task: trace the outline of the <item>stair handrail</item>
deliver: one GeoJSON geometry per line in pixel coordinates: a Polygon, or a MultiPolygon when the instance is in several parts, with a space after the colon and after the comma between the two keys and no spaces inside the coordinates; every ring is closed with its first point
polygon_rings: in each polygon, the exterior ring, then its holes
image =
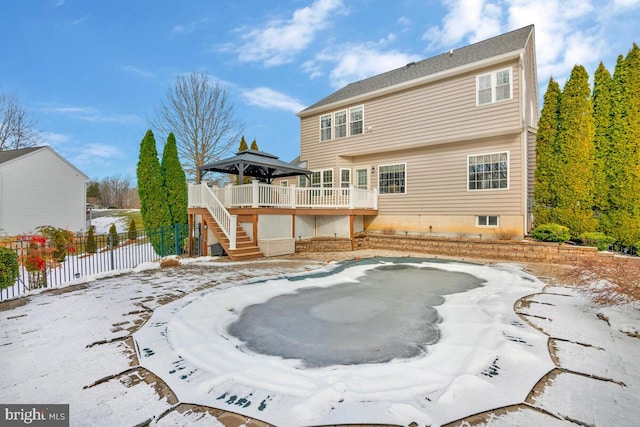
{"type": "Polygon", "coordinates": [[[237,219],[237,215],[232,215],[228,211],[210,188],[205,184],[201,184],[202,190],[202,201],[204,205],[213,217],[225,235],[229,240],[229,250],[236,250],[237,219]]]}

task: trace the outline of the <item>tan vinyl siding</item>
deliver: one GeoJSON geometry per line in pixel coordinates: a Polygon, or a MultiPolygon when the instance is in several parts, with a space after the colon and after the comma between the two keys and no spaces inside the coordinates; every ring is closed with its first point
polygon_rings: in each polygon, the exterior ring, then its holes
{"type": "Polygon", "coordinates": [[[358,162],[369,163],[376,166],[376,171],[370,175],[372,188],[377,188],[378,165],[383,164],[406,163],[406,194],[379,195],[379,209],[381,213],[393,215],[400,214],[426,215],[431,214],[476,214],[480,213],[523,214],[520,200],[522,176],[521,165],[521,157],[519,151],[519,139],[517,135],[511,137],[505,137],[429,147],[418,150],[407,150],[391,153],[366,156],[357,159],[358,162]],[[467,183],[467,155],[505,152],[509,152],[509,189],[469,191],[467,183]]]}
{"type": "Polygon", "coordinates": [[[441,81],[374,99],[364,103],[364,134],[328,141],[320,142],[318,119],[320,114],[301,119],[301,160],[309,160],[309,169],[320,169],[330,167],[340,167],[336,156],[343,155],[351,156],[363,153],[380,152],[390,149],[394,150],[439,144],[446,142],[472,139],[489,133],[496,134],[512,133],[521,128],[522,122],[519,107],[519,75],[517,62],[513,61],[506,64],[482,69],[441,81]],[[512,75],[513,95],[512,99],[476,107],[476,75],[504,69],[512,66],[512,75]]]}

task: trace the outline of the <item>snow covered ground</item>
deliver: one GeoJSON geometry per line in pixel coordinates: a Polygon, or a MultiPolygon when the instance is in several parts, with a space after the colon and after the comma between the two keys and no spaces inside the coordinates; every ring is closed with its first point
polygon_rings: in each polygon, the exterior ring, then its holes
{"type": "MultiPolygon", "coordinates": [[[[473,420],[487,426],[516,426],[561,425],[636,426],[640,415],[640,339],[627,334],[640,331],[640,313],[631,307],[599,308],[571,288],[553,286],[545,288],[512,265],[503,264],[492,270],[527,279],[516,284],[514,293],[529,294],[516,304],[517,318],[502,295],[509,291],[477,295],[476,307],[458,306],[455,311],[489,308],[481,325],[468,318],[467,327],[482,349],[480,353],[466,350],[469,343],[457,343],[467,356],[467,367],[455,374],[432,372],[423,381],[417,380],[419,359],[393,365],[393,380],[380,380],[385,368],[357,372],[338,366],[331,375],[330,368],[303,371],[297,379],[292,375],[262,384],[256,382],[270,378],[269,369],[282,374],[282,360],[267,359],[241,370],[230,359],[214,362],[236,367],[190,383],[190,396],[205,396],[218,387],[233,392],[217,400],[219,410],[189,406],[181,397],[186,378],[200,377],[188,359],[169,356],[159,347],[135,346],[132,334],[146,334],[141,328],[162,330],[153,313],[179,313],[187,301],[204,301],[203,296],[258,289],[252,283],[257,279],[286,276],[327,268],[326,262],[292,256],[290,260],[278,259],[244,263],[223,262],[210,258],[184,261],[180,267],[159,269],[156,263],[145,264],[127,274],[95,280],[66,289],[56,289],[0,304],[0,392],[2,403],[70,403],[71,425],[135,425],[149,421],[154,425],[240,425],[264,413],[259,406],[279,407],[275,397],[286,395],[291,389],[274,390],[272,399],[259,394],[276,383],[306,391],[291,409],[299,418],[278,425],[297,425],[309,413],[323,422],[369,422],[395,420],[403,424],[431,422],[435,425],[475,415],[490,396],[508,407],[473,420]],[[512,396],[523,379],[510,368],[515,365],[538,367],[534,377],[549,372],[528,394],[512,396]],[[554,363],[547,361],[537,345],[533,351],[522,341],[533,342],[539,338],[549,342],[554,363]],[[144,367],[152,360],[170,359],[173,366],[167,371],[151,372],[144,367]],[[491,360],[485,368],[488,375],[472,376],[473,366],[483,366],[491,351],[501,351],[502,358],[491,360]],[[434,375],[443,381],[437,392],[424,394],[424,390],[436,382],[434,375]],[[317,379],[331,385],[313,392],[317,379]],[[368,392],[368,403],[358,399],[357,392],[368,392]],[[378,382],[375,389],[366,383],[367,375],[378,382]],[[367,419],[352,417],[366,409],[367,419]],[[414,381],[415,390],[406,387],[404,381],[414,381]],[[249,408],[258,412],[233,416],[249,408]],[[155,375],[174,379],[169,385],[155,375]]],[[[443,318],[443,341],[435,346],[448,343],[447,314],[455,305],[437,307],[443,318]]],[[[241,298],[231,308],[228,301],[215,309],[232,313],[249,300],[241,298]]],[[[238,358],[258,359],[239,351],[238,358]]],[[[447,352],[453,359],[458,353],[450,347],[447,352]]],[[[270,282],[274,289],[285,283],[270,282]]]]}

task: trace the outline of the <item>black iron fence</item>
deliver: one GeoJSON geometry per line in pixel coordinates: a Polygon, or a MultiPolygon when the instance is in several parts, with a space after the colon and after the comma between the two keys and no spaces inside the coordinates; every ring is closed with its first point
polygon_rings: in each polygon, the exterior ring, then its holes
{"type": "Polygon", "coordinates": [[[177,224],[172,226],[129,232],[92,236],[74,236],[72,241],[57,247],[51,240],[36,236],[26,236],[20,239],[1,242],[2,246],[8,247],[16,252],[19,262],[19,275],[14,285],[0,290],[0,301],[24,295],[35,289],[57,287],[82,278],[103,273],[134,268],[144,263],[157,261],[163,257],[171,255],[200,255],[201,230],[199,226],[193,228],[183,224],[177,224]],[[191,251],[187,246],[191,240],[191,251]]]}

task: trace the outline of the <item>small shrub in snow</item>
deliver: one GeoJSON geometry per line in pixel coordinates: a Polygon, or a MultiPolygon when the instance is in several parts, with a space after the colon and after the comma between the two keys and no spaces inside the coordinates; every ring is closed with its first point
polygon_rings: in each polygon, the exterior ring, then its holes
{"type": "Polygon", "coordinates": [[[180,257],[176,256],[168,256],[170,257],[165,257],[160,260],[160,266],[161,268],[172,267],[176,267],[180,265],[180,257]]]}
{"type": "Polygon", "coordinates": [[[129,225],[129,228],[127,232],[127,236],[128,240],[133,241],[137,240],[137,233],[135,221],[136,220],[132,219],[129,225]]]}
{"type": "Polygon", "coordinates": [[[86,243],[86,252],[91,254],[92,253],[96,253],[97,249],[97,245],[96,240],[94,234],[94,227],[90,225],[88,232],[86,243]]]}
{"type": "Polygon", "coordinates": [[[601,251],[609,249],[609,246],[615,242],[615,238],[608,236],[601,232],[585,232],[580,235],[579,238],[584,245],[588,246],[597,247],[601,251]]]}
{"type": "Polygon", "coordinates": [[[531,237],[535,239],[540,241],[551,242],[564,242],[570,239],[571,236],[568,228],[564,226],[553,223],[548,224],[542,224],[538,226],[530,232],[531,237]]]}
{"type": "Polygon", "coordinates": [[[111,224],[110,228],[109,229],[109,234],[110,242],[113,247],[118,246],[119,242],[119,237],[117,231],[117,229],[114,222],[114,224],[111,224]]]}

